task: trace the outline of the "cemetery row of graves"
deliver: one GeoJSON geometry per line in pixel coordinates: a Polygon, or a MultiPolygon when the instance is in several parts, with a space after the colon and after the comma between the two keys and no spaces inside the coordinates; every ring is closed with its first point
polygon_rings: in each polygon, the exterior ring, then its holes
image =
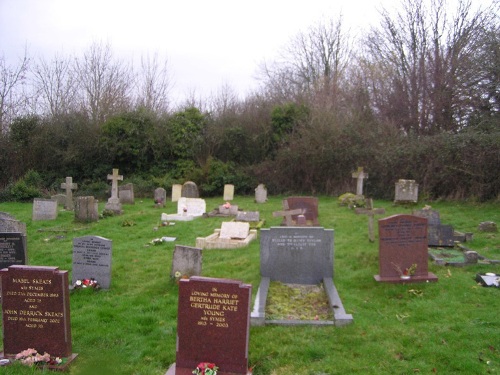
{"type": "Polygon", "coordinates": [[[37,362],[38,371],[64,371],[74,374],[182,374],[203,373],[203,367],[217,368],[217,374],[453,373],[479,374],[500,371],[500,352],[498,310],[500,247],[496,222],[500,220],[499,203],[419,202],[417,182],[403,179],[394,185],[394,201],[375,201],[363,195],[363,180],[370,176],[361,168],[353,173],[353,192],[340,197],[268,196],[265,185],[256,186],[254,196],[236,196],[234,185],[226,185],[219,198],[201,198],[194,182],[158,188],[149,197],[135,198],[132,184],[123,184],[124,177],[115,169],[106,177],[112,186],[108,202],[100,202],[92,196],[72,196],[79,187],[70,176],[60,180],[63,193],[48,199],[36,199],[31,203],[0,203],[0,230],[3,344],[2,369],[16,375],[31,373],[28,363],[37,362]]]}

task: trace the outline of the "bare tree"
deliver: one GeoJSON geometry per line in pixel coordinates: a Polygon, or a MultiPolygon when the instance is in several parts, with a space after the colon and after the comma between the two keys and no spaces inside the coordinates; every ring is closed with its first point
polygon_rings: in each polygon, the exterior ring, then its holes
{"type": "Polygon", "coordinates": [[[23,104],[26,98],[20,86],[21,86],[25,83],[30,59],[28,58],[27,51],[25,51],[24,55],[15,66],[9,66],[5,60],[4,55],[0,56],[0,131],[2,134],[8,131],[10,122],[13,118],[21,112],[23,104]]]}
{"type": "Polygon", "coordinates": [[[88,113],[91,120],[95,125],[101,124],[110,116],[118,113],[129,108],[130,96],[130,91],[133,85],[133,77],[130,67],[120,62],[113,59],[111,48],[109,44],[93,43],[88,50],[84,53],[83,58],[75,60],[74,70],[78,78],[78,85],[81,91],[81,106],[88,113]]]}
{"type": "Polygon", "coordinates": [[[156,53],[151,59],[149,55],[145,57],[141,57],[141,73],[138,78],[137,83],[138,92],[137,105],[148,109],[158,114],[165,113],[168,111],[170,103],[169,97],[172,86],[172,81],[168,61],[167,59],[162,63],[158,60],[158,56],[156,53]]]}

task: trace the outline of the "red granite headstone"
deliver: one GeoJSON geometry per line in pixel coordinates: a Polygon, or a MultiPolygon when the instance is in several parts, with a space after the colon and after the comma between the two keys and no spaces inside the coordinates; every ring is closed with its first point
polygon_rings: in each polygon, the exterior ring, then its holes
{"type": "MultiPolygon", "coordinates": [[[[292,210],[297,209],[304,209],[303,214],[305,217],[308,224],[315,226],[319,226],[318,217],[318,199],[314,197],[298,196],[285,198],[288,205],[288,209],[292,210]]],[[[292,215],[292,220],[297,223],[298,215],[292,215]]]]}
{"type": "Polygon", "coordinates": [[[251,285],[234,280],[219,279],[193,276],[189,279],[181,279],[179,283],[179,293],[177,339],[177,347],[175,372],[169,370],[168,374],[185,375],[190,375],[200,362],[205,362],[215,363],[219,368],[218,374],[248,374],[248,351],[250,312],[251,285]]]}
{"type": "Polygon", "coordinates": [[[36,349],[40,353],[46,352],[53,356],[64,357],[76,357],[72,353],[68,277],[68,271],[61,271],[56,267],[29,266],[13,265],[0,271],[2,283],[3,344],[4,356],[11,357],[24,350],[30,348],[36,349]]]}
{"type": "Polygon", "coordinates": [[[395,215],[378,220],[379,226],[379,270],[380,274],[375,276],[376,281],[393,283],[412,282],[437,281],[437,277],[428,271],[427,223],[427,219],[410,215],[395,215]],[[413,265],[417,265],[414,274],[406,278],[404,272],[413,265]]]}

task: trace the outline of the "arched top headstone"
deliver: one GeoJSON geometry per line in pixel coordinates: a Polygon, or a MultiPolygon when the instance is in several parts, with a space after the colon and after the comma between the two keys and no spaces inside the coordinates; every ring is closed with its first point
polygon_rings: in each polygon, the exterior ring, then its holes
{"type": "Polygon", "coordinates": [[[197,185],[193,182],[192,181],[188,181],[183,184],[181,193],[181,197],[190,198],[199,198],[199,193],[197,185]]]}

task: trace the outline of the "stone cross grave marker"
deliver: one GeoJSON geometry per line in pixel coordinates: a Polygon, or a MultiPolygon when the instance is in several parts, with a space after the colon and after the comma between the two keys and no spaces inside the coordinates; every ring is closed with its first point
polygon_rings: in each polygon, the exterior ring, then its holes
{"type": "Polygon", "coordinates": [[[172,202],[176,202],[181,198],[182,194],[182,185],[178,184],[174,184],[172,187],[172,196],[171,200],[172,202]]]}
{"type": "Polygon", "coordinates": [[[72,182],[72,177],[66,177],[65,183],[61,183],[61,188],[66,190],[65,191],[66,195],[64,207],[67,210],[73,210],[74,208],[73,198],[73,194],[72,190],[76,190],[78,188],[77,184],[72,182]]]}
{"type": "Polygon", "coordinates": [[[103,289],[109,289],[111,282],[112,254],[112,241],[103,237],[95,236],[78,237],[73,239],[73,258],[72,281],[73,285],[78,280],[89,279],[94,278],[103,289]]]}
{"type": "Polygon", "coordinates": [[[91,196],[81,196],[76,198],[75,205],[75,221],[84,222],[95,222],[99,220],[98,204],[98,200],[91,196]]]}
{"type": "Polygon", "coordinates": [[[259,184],[255,190],[255,202],[260,204],[261,203],[265,203],[267,200],[267,190],[264,184],[259,184]]]}
{"type": "Polygon", "coordinates": [[[374,230],[374,216],[376,215],[385,214],[385,210],[384,208],[374,209],[373,206],[373,201],[371,198],[366,200],[366,208],[356,208],[355,211],[356,214],[363,214],[368,216],[368,227],[369,239],[370,243],[375,241],[374,230]]]}
{"type": "Polygon", "coordinates": [[[202,249],[194,247],[190,247],[186,246],[176,245],[174,249],[173,256],[171,274],[170,276],[178,278],[178,274],[183,277],[200,276],[202,271],[202,249]]]}
{"type": "Polygon", "coordinates": [[[26,265],[27,261],[26,236],[21,233],[10,232],[8,233],[0,233],[0,269],[6,268],[12,265],[26,265]]]}
{"type": "Polygon", "coordinates": [[[219,368],[218,375],[235,374],[248,374],[248,357],[251,295],[252,286],[235,280],[218,279],[194,276],[189,279],[180,279],[179,286],[176,363],[167,371],[167,375],[191,374],[200,362],[208,362],[215,363],[219,368]]]}
{"type": "Polygon", "coordinates": [[[49,199],[35,198],[33,204],[33,209],[32,220],[35,221],[50,220],[54,220],[57,218],[58,210],[57,201],[55,200],[49,199]]]}
{"type": "MultiPolygon", "coordinates": [[[[60,271],[57,267],[23,266],[14,265],[0,271],[2,284],[3,343],[4,357],[11,357],[28,348],[34,348],[40,353],[46,352],[53,356],[68,358],[67,366],[77,355],[72,353],[69,288],[68,281],[68,271],[60,271]]],[[[58,365],[58,369],[64,369],[58,365]]]]}
{"type": "Polygon", "coordinates": [[[122,214],[122,208],[119,197],[118,192],[118,181],[123,181],[123,175],[119,175],[119,170],[114,168],[112,174],[108,174],[107,179],[112,181],[111,196],[108,200],[104,209],[112,211],[118,214],[122,214]]]}
{"type": "Polygon", "coordinates": [[[380,282],[397,283],[407,283],[433,281],[437,281],[437,277],[428,271],[427,219],[418,217],[411,215],[394,215],[378,221],[379,225],[379,275],[374,276],[375,280],[380,282]],[[415,267],[413,275],[407,275],[411,269],[415,267]]]}
{"type": "Polygon", "coordinates": [[[363,195],[363,183],[364,179],[368,179],[368,174],[363,171],[363,167],[358,167],[357,171],[352,173],[352,178],[358,179],[357,180],[356,195],[363,195]]]}
{"type": "Polygon", "coordinates": [[[400,179],[395,185],[395,203],[417,203],[418,199],[418,185],[414,180],[410,180],[400,179]]]}
{"type": "Polygon", "coordinates": [[[234,185],[230,184],[225,184],[224,187],[223,200],[226,201],[230,201],[234,199],[234,185]]]}

